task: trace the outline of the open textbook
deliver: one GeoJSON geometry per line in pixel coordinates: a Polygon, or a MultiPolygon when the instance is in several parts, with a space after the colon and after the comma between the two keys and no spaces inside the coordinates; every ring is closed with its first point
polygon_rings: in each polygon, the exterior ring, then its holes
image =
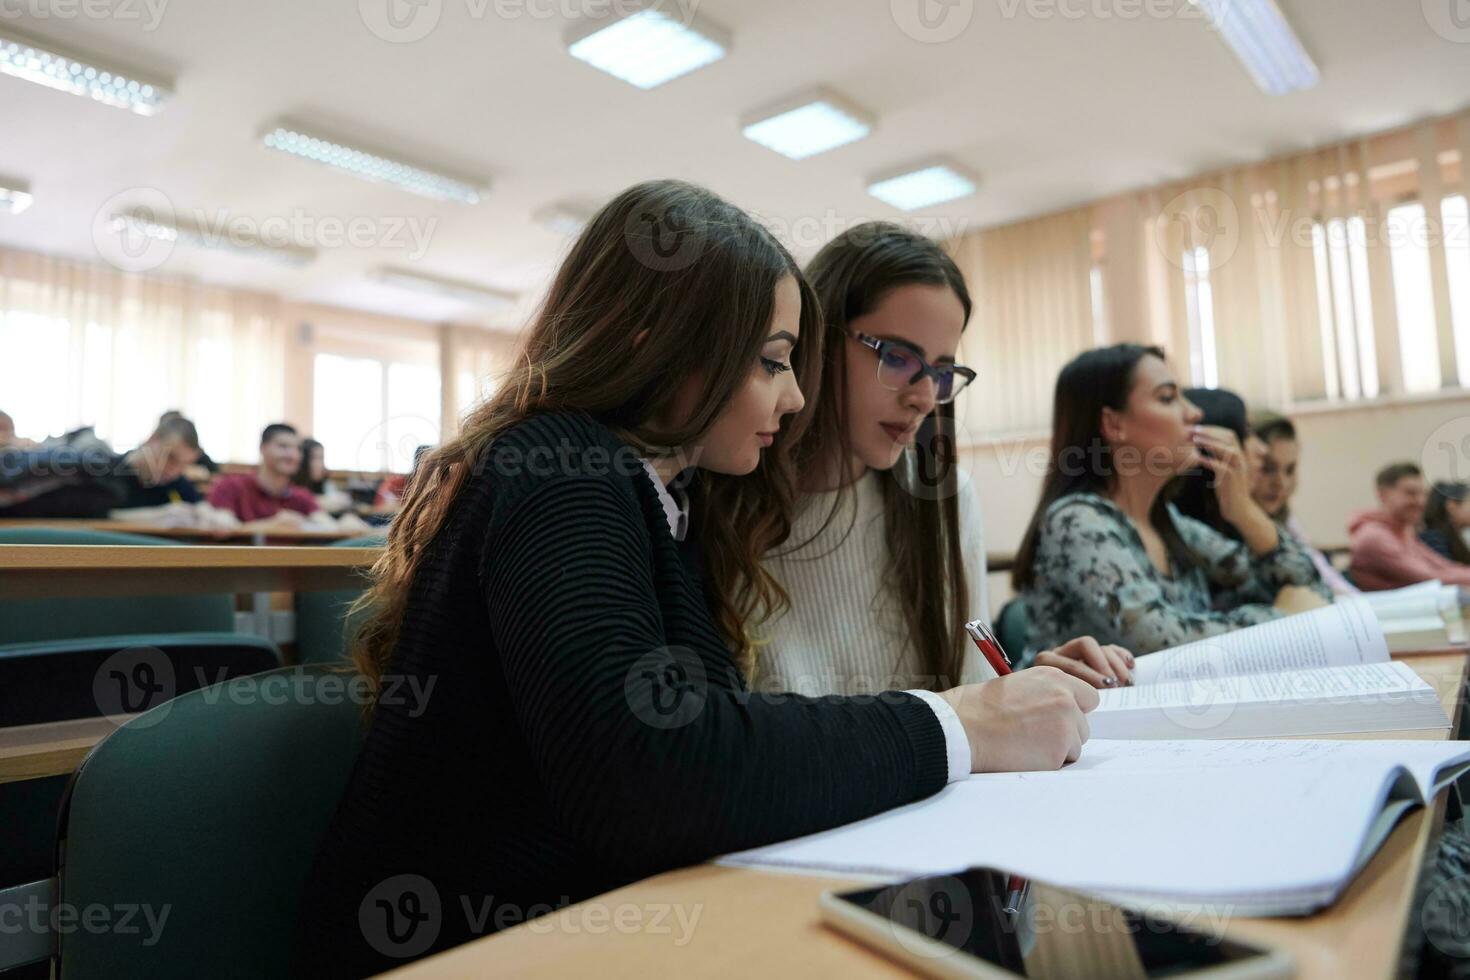
{"type": "Polygon", "coordinates": [[[1223,738],[1296,736],[1443,728],[1450,724],[1435,690],[1405,664],[1393,663],[1377,618],[1366,600],[1354,597],[1336,604],[1137,658],[1132,687],[1100,692],[1100,705],[1088,718],[1094,738],[1223,738]]]}
{"type": "Polygon", "coordinates": [[[1466,643],[1468,636],[1461,608],[1459,587],[1432,580],[1398,589],[1363,594],[1363,598],[1373,609],[1383,629],[1390,652],[1400,652],[1428,650],[1466,643]]]}
{"type": "Polygon", "coordinates": [[[1470,742],[1273,740],[1169,741],[1094,741],[1087,742],[1080,761],[1058,772],[976,774],[927,799],[847,826],[724,857],[720,863],[824,875],[859,875],[894,880],[987,865],[1135,904],[1162,902],[1181,907],[1213,907],[1220,915],[1293,915],[1310,913],[1335,901],[1405,813],[1432,798],[1470,765],[1470,742]]]}

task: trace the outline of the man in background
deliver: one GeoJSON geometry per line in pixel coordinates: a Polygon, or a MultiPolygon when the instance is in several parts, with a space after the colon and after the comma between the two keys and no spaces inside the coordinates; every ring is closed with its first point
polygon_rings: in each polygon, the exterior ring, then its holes
{"type": "Polygon", "coordinates": [[[1376,479],[1380,508],[1354,516],[1349,525],[1351,550],[1350,574],[1355,584],[1367,591],[1392,589],[1434,579],[1450,584],[1470,587],[1470,568],[1442,557],[1422,542],[1417,533],[1425,513],[1428,492],[1422,472],[1416,464],[1405,462],[1390,465],[1379,472],[1376,479]]]}
{"type": "MultiPolygon", "coordinates": [[[[219,472],[220,466],[200,447],[198,451],[198,457],[193,465],[204,469],[209,475],[219,472]]],[[[160,426],[174,419],[184,419],[183,414],[177,410],[170,410],[164,412],[160,417],[159,422],[160,426]]]]}
{"type": "Polygon", "coordinates": [[[113,509],[130,509],[162,506],[173,503],[196,503],[204,499],[193,483],[184,476],[186,470],[197,462],[200,452],[196,427],[187,418],[176,416],[162,420],[144,444],[119,458],[111,473],[98,478],[98,482],[108,487],[117,499],[113,509]]]}
{"type": "Polygon", "coordinates": [[[300,437],[292,426],[282,423],[267,425],[261,435],[259,465],[255,473],[225,476],[219,479],[210,492],[209,502],[212,506],[232,512],[242,523],[279,517],[298,520],[311,516],[320,509],[318,503],[310,492],[291,481],[300,466],[302,457],[300,437]]]}

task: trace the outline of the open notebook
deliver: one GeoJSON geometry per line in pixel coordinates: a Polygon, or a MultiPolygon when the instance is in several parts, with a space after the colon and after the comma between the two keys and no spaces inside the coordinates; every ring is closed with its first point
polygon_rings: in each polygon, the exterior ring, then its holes
{"type": "Polygon", "coordinates": [[[1136,904],[1162,902],[1181,907],[1212,908],[1222,915],[1304,915],[1334,902],[1406,812],[1429,800],[1470,765],[1470,742],[1272,740],[1226,741],[1092,741],[1079,762],[1058,772],[973,775],[926,800],[833,830],[724,857],[720,863],[824,875],[861,875],[893,880],[987,865],[1136,904]]]}
{"type": "Polygon", "coordinates": [[[1355,596],[1330,606],[1137,658],[1133,687],[1100,692],[1100,705],[1088,718],[1095,738],[1224,738],[1297,736],[1444,728],[1450,726],[1436,691],[1405,664],[1391,662],[1383,633],[1369,603],[1355,596]]]}
{"type": "Polygon", "coordinates": [[[1394,590],[1366,593],[1362,597],[1372,607],[1382,626],[1389,649],[1394,652],[1423,651],[1463,644],[1468,640],[1457,587],[1432,580],[1394,590]]]}

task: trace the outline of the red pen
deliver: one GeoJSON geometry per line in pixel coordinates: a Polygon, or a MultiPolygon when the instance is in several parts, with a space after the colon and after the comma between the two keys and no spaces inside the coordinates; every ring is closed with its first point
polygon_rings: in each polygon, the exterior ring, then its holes
{"type": "Polygon", "coordinates": [[[998,676],[1003,676],[1012,672],[1011,661],[993,632],[983,620],[977,619],[965,624],[964,628],[998,676]]]}

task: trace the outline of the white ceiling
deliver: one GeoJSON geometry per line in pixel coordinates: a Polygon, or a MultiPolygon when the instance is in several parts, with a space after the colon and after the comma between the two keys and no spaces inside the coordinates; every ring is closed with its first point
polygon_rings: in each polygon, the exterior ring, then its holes
{"type": "Polygon", "coordinates": [[[1256,90],[1234,58],[1184,0],[947,0],[965,30],[945,44],[914,40],[897,23],[916,2],[941,11],[946,0],[703,0],[698,13],[731,30],[734,48],[726,60],[649,92],[640,91],[570,58],[561,40],[571,16],[607,0],[421,0],[438,25],[419,41],[389,44],[367,28],[387,0],[148,0],[118,0],[17,0],[0,6],[0,18],[30,33],[175,77],[176,97],[149,119],[0,75],[0,174],[30,182],[36,200],[29,212],[0,218],[0,244],[95,260],[94,215],[158,191],[180,212],[245,220],[364,221],[384,236],[409,218],[429,234],[421,257],[406,234],[374,246],[322,248],[315,263],[300,269],[179,245],[160,271],[282,293],[289,298],[433,320],[515,325],[524,312],[488,316],[454,301],[415,297],[365,280],[367,270],[389,264],[521,292],[533,306],[566,243],[531,220],[537,209],[566,197],[596,202],[643,178],[675,176],[703,183],[768,219],[803,258],[839,229],[866,218],[902,216],[864,193],[864,177],[936,154],[950,155],[982,176],[979,194],[929,212],[931,232],[1003,223],[1135,187],[1373,131],[1459,108],[1470,99],[1470,45],[1441,37],[1427,23],[1425,9],[1446,0],[1280,0],[1324,76],[1315,90],[1272,100],[1256,90]],[[488,178],[491,190],[478,206],[439,204],[265,150],[256,136],[265,123],[285,115],[458,172],[488,178]],[[876,114],[879,126],[869,138],[799,163],[742,139],[740,116],[812,85],[825,85],[876,114]],[[93,20],[82,12],[111,9],[113,16],[93,20]]]}

